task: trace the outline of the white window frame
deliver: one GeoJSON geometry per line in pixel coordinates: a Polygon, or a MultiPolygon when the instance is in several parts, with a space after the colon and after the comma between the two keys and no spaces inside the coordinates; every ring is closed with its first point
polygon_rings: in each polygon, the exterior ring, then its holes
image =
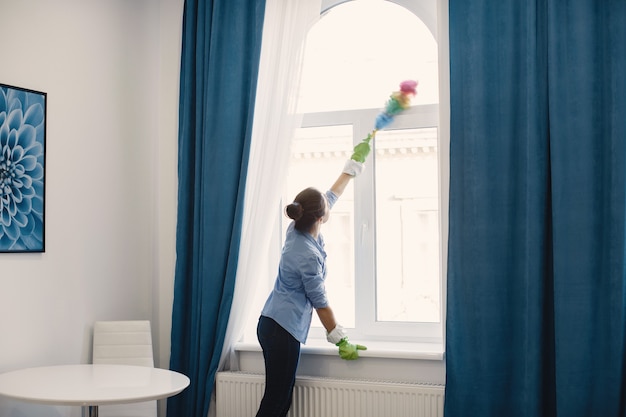
{"type": "MultiPolygon", "coordinates": [[[[414,13],[429,29],[438,43],[439,53],[439,104],[414,106],[396,117],[393,124],[384,130],[414,129],[436,127],[438,132],[439,199],[438,209],[439,215],[440,253],[440,323],[430,323],[377,322],[376,317],[376,273],[374,239],[375,241],[375,196],[370,191],[375,179],[373,170],[365,170],[359,181],[355,181],[355,228],[354,232],[355,256],[369,260],[368,263],[357,262],[355,266],[356,326],[349,334],[355,339],[429,343],[443,344],[445,334],[445,279],[447,272],[447,250],[449,174],[449,70],[448,23],[447,19],[448,7],[447,0],[434,0],[436,7],[429,6],[425,0],[386,0],[401,6],[414,13]]],[[[375,109],[340,111],[324,113],[310,113],[303,115],[302,128],[335,125],[353,125],[353,144],[357,144],[371,132],[371,124],[381,109],[375,109]]],[[[351,0],[322,0],[322,15],[333,7],[351,0]]],[[[313,339],[317,332],[310,332],[313,339]]]]}
{"type": "MultiPolygon", "coordinates": [[[[371,191],[373,187],[375,169],[366,169],[354,183],[355,189],[355,214],[354,236],[355,258],[368,260],[368,262],[357,262],[355,266],[356,328],[350,330],[350,335],[353,339],[437,343],[442,341],[442,322],[430,323],[384,322],[376,320],[376,275],[375,254],[375,206],[374,195],[371,191]]],[[[302,128],[338,125],[353,125],[353,142],[356,146],[371,130],[372,121],[380,113],[379,109],[373,109],[312,113],[303,115],[302,128]]],[[[393,125],[384,130],[395,130],[439,127],[439,106],[435,104],[415,106],[395,117],[393,125]]],[[[312,332],[311,337],[315,338],[321,332],[312,332]]],[[[440,307],[444,303],[440,292],[440,307]]],[[[441,203],[438,207],[441,219],[441,203]]],[[[442,311],[439,317],[443,317],[442,311]]]]}

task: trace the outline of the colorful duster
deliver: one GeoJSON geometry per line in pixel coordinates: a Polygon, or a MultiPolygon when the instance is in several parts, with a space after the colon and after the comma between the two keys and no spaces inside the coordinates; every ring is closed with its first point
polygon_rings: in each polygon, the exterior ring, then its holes
{"type": "Polygon", "coordinates": [[[363,163],[371,150],[370,142],[375,136],[377,131],[382,129],[387,126],[393,121],[395,116],[405,110],[410,106],[411,97],[416,94],[417,81],[407,80],[400,83],[400,90],[393,92],[387,102],[383,111],[376,117],[375,121],[374,130],[368,134],[366,138],[354,147],[354,152],[351,159],[363,163]]]}

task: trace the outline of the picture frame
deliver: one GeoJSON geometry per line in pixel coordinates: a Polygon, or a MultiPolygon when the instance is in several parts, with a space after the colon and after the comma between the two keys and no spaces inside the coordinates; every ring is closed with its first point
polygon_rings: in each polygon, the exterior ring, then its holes
{"type": "Polygon", "coordinates": [[[33,252],[45,252],[45,178],[47,107],[47,93],[0,83],[0,253],[33,252]]]}

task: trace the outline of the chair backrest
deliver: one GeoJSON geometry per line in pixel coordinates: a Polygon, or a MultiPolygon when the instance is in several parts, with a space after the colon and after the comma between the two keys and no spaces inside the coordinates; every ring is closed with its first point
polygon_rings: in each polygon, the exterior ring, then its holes
{"type": "Polygon", "coordinates": [[[98,321],[94,323],[93,348],[93,364],[124,364],[154,367],[152,339],[150,321],[146,320],[133,320],[131,321],[98,321]]]}
{"type": "MultiPolygon", "coordinates": [[[[144,320],[133,320],[129,321],[95,321],[94,326],[92,363],[97,364],[121,364],[154,367],[153,347],[150,321],[144,320]]],[[[101,406],[98,413],[99,417],[157,417],[157,400],[146,402],[116,405],[101,406]]]]}

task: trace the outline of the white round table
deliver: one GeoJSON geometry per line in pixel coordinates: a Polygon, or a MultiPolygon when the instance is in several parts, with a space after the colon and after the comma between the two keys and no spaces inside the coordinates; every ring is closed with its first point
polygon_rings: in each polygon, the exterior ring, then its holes
{"type": "Polygon", "coordinates": [[[27,402],[54,405],[82,406],[83,416],[97,417],[99,405],[121,404],[161,399],[178,394],[190,384],[189,377],[177,372],[158,368],[124,365],[85,364],[83,365],[68,365],[28,368],[0,374],[0,395],[27,402]]]}

